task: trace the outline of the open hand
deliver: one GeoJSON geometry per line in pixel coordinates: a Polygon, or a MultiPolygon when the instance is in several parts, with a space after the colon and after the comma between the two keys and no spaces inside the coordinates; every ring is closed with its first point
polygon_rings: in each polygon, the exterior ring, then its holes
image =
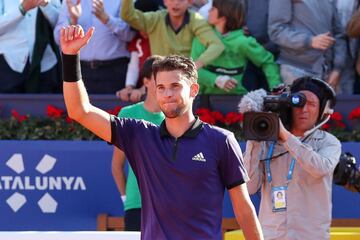
{"type": "Polygon", "coordinates": [[[93,8],[92,13],[104,24],[105,24],[109,21],[109,17],[106,13],[104,9],[103,0],[93,0],[92,6],[93,8]]]}
{"type": "Polygon", "coordinates": [[[77,24],[78,19],[81,15],[82,14],[82,10],[80,2],[80,0],[76,0],[76,2],[77,3],[73,4],[72,0],[66,0],[66,2],[69,14],[70,19],[70,23],[73,24],[77,24]]]}
{"type": "Polygon", "coordinates": [[[81,48],[87,44],[90,40],[94,32],[94,27],[91,27],[85,35],[84,32],[83,28],[79,25],[71,25],[66,27],[62,27],[60,31],[60,46],[63,53],[69,55],[75,55],[79,53],[81,48]]]}

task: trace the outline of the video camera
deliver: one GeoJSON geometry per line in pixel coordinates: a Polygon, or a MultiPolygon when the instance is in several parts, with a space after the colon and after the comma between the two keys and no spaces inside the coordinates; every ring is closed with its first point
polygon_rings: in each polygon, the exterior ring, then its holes
{"type": "Polygon", "coordinates": [[[354,156],[350,153],[346,152],[348,153],[345,153],[341,154],[339,163],[338,164],[335,169],[334,174],[334,178],[333,180],[335,184],[343,186],[347,189],[354,192],[359,192],[360,194],[360,172],[356,167],[356,160],[354,156]]]}
{"type": "Polygon", "coordinates": [[[246,140],[268,141],[274,141],[278,140],[279,128],[279,116],[284,126],[290,131],[291,123],[292,108],[297,107],[302,108],[306,103],[306,96],[300,92],[303,91],[309,91],[315,94],[319,100],[319,115],[315,127],[306,131],[305,135],[315,130],[328,121],[335,105],[336,101],[336,95],[332,87],[322,80],[317,78],[307,76],[296,79],[290,87],[290,89],[285,87],[285,85],[281,85],[273,90],[271,94],[267,94],[265,90],[261,89],[251,92],[250,92],[243,97],[239,105],[239,111],[244,114],[244,124],[243,122],[244,135],[246,140]]]}
{"type": "MultiPolygon", "coordinates": [[[[291,93],[288,91],[284,91],[278,95],[269,95],[264,91],[256,90],[260,92],[252,92],[256,94],[261,93],[257,98],[258,101],[261,94],[262,100],[261,106],[261,111],[256,111],[254,107],[248,111],[244,111],[244,121],[243,126],[245,139],[247,140],[270,141],[274,141],[278,140],[279,128],[279,117],[281,120],[285,127],[289,129],[291,122],[291,107],[302,107],[306,104],[306,99],[305,95],[299,92],[291,93]]],[[[246,97],[244,96],[244,100],[246,103],[246,97]]],[[[241,108],[241,103],[240,104],[240,110],[241,108]]]]}

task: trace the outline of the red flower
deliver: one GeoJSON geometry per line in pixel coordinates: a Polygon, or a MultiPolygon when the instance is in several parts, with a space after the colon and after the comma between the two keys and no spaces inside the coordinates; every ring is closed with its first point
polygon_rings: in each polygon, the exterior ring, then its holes
{"type": "Polygon", "coordinates": [[[322,126],[322,129],[328,131],[344,129],[346,128],[346,126],[342,120],[343,119],[342,115],[338,112],[334,112],[330,117],[330,119],[327,123],[322,126]]]}
{"type": "Polygon", "coordinates": [[[107,110],[105,111],[112,115],[118,116],[119,113],[122,107],[121,106],[117,106],[112,109],[107,110]]]}
{"type": "Polygon", "coordinates": [[[27,117],[29,116],[24,115],[20,115],[17,111],[13,109],[12,111],[11,109],[11,113],[14,118],[20,123],[21,123],[29,118],[27,117]]]}
{"type": "Polygon", "coordinates": [[[225,119],[225,124],[229,125],[232,124],[239,123],[243,121],[243,114],[235,112],[230,112],[226,114],[225,119]]]}
{"type": "Polygon", "coordinates": [[[336,124],[336,128],[346,129],[345,128],[346,126],[345,125],[342,121],[338,121],[334,124],[336,124]]]}
{"type": "Polygon", "coordinates": [[[64,114],[64,110],[63,110],[52,105],[48,105],[47,108],[47,113],[48,117],[53,118],[59,118],[64,114]]]}
{"type": "Polygon", "coordinates": [[[210,115],[212,114],[207,114],[206,116],[205,114],[200,116],[199,115],[200,120],[209,124],[214,125],[215,125],[216,121],[213,116],[210,115]]]}
{"type": "Polygon", "coordinates": [[[217,111],[213,111],[212,113],[211,111],[211,116],[217,121],[223,123],[224,121],[224,116],[221,112],[217,111]]]}
{"type": "Polygon", "coordinates": [[[330,129],[330,124],[328,123],[324,123],[326,124],[322,125],[322,129],[326,131],[330,129]]]}
{"type": "Polygon", "coordinates": [[[348,117],[348,119],[352,120],[356,119],[360,119],[360,106],[356,108],[351,111],[348,117]]]}
{"type": "Polygon", "coordinates": [[[342,117],[341,113],[337,112],[334,112],[330,117],[331,120],[338,121],[342,121],[343,117],[342,117]]]}
{"type": "Polygon", "coordinates": [[[211,113],[212,112],[208,109],[204,108],[200,108],[196,110],[195,114],[199,116],[206,115],[210,115],[211,113]]]}

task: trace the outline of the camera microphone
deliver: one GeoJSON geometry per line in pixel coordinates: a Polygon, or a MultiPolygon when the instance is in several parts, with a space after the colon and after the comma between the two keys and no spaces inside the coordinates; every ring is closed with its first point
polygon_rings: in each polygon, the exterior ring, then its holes
{"type": "Polygon", "coordinates": [[[238,106],[239,110],[240,113],[251,112],[259,112],[263,110],[264,98],[267,94],[265,90],[263,89],[257,89],[259,90],[252,91],[243,96],[238,106]]]}

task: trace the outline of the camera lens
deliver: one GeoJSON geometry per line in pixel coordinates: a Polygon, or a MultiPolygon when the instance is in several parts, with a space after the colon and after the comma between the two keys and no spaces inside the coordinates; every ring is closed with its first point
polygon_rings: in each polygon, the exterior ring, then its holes
{"type": "Polygon", "coordinates": [[[272,127],[270,127],[272,123],[272,120],[267,117],[269,116],[263,115],[259,117],[254,119],[253,125],[254,127],[254,132],[258,135],[264,137],[271,135],[272,131],[273,131],[272,127]]]}
{"type": "Polygon", "coordinates": [[[256,126],[255,127],[257,131],[262,132],[266,131],[269,125],[268,125],[267,121],[261,120],[257,123],[256,122],[256,126]]]}
{"type": "Polygon", "coordinates": [[[249,140],[266,141],[275,141],[278,139],[279,127],[279,119],[278,114],[269,112],[245,112],[244,117],[244,125],[243,123],[244,130],[244,135],[245,139],[249,140]]]}

